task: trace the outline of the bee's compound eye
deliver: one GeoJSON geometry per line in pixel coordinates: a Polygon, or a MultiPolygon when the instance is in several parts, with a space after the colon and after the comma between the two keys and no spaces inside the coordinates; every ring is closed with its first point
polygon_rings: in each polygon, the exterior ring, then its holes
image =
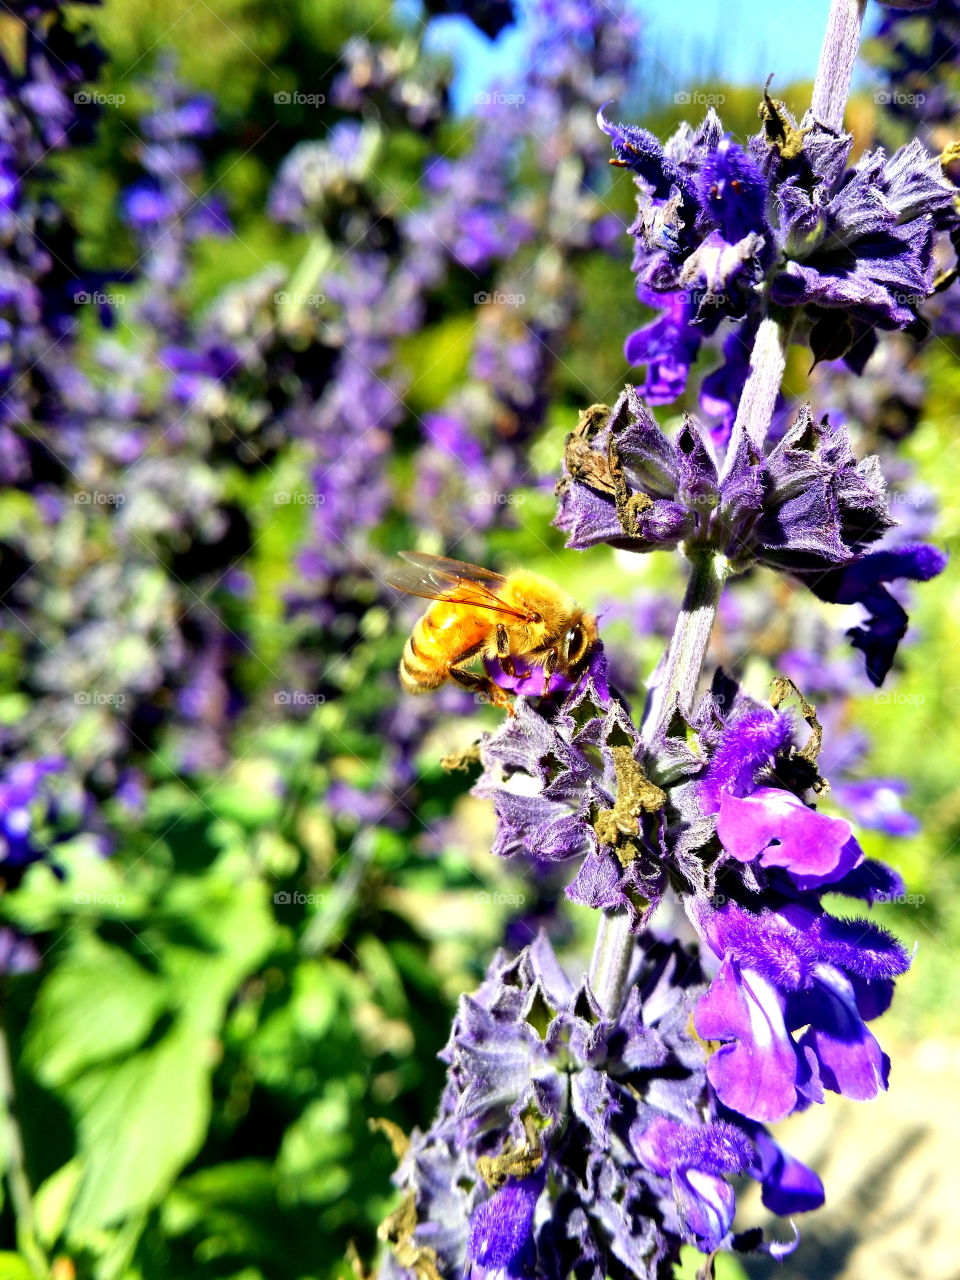
{"type": "Polygon", "coordinates": [[[567,660],[570,661],[578,656],[582,648],[584,636],[582,628],[578,625],[574,625],[567,632],[564,638],[564,646],[567,660]]]}

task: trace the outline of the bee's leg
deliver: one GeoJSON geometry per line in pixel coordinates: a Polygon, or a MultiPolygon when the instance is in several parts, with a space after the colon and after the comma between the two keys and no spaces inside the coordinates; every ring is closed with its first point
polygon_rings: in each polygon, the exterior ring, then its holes
{"type": "Polygon", "coordinates": [[[493,705],[507,707],[512,715],[512,705],[509,695],[486,676],[471,672],[451,664],[446,673],[449,678],[471,692],[482,697],[493,705]]]}
{"type": "Polygon", "coordinates": [[[546,695],[548,691],[550,678],[557,669],[559,665],[559,653],[557,649],[553,647],[546,655],[543,665],[543,681],[542,696],[546,695]]]}
{"type": "Polygon", "coordinates": [[[509,634],[506,627],[500,622],[496,628],[496,640],[497,654],[504,672],[511,677],[516,676],[516,669],[514,661],[509,652],[509,634]]]}

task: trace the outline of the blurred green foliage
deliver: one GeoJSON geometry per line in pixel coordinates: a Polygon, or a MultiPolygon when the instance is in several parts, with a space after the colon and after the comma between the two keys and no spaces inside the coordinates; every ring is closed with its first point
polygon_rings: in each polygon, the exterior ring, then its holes
{"type": "MultiPolygon", "coordinates": [[[[350,719],[369,700],[389,698],[402,640],[373,612],[366,620],[367,639],[339,663],[340,698],[291,723],[252,717],[241,725],[234,764],[205,790],[195,792],[170,771],[117,855],[105,861],[84,837],[58,847],[63,879],[39,863],[1,904],[5,920],[46,939],[42,974],[6,984],[4,1012],[26,1153],[22,1176],[35,1191],[35,1223],[20,1223],[23,1256],[48,1260],[54,1280],[328,1280],[353,1276],[348,1249],[371,1262],[378,1223],[392,1207],[390,1144],[368,1128],[369,1117],[385,1116],[405,1129],[429,1123],[444,1078],[438,1059],[458,993],[473,987],[500,938],[514,882],[488,855],[491,816],[467,795],[470,779],[439,768],[442,752],[466,746],[495,714],[487,708],[422,745],[415,806],[423,827],[454,814],[456,836],[435,854],[385,828],[362,829],[326,813],[321,799],[334,778],[364,787],[375,772],[379,743],[350,719]]],[[[104,82],[127,102],[106,116],[96,147],[62,165],[63,198],[77,213],[89,262],[128,261],[133,253],[113,209],[129,169],[140,77],[161,54],[173,53],[184,79],[217,95],[225,130],[210,163],[236,222],[237,235],[204,251],[191,300],[199,311],[227,284],[275,262],[292,271],[307,246],[264,218],[264,197],[276,165],[294,144],[327,128],[310,108],[277,108],[273,95],[292,86],[325,92],[341,41],[351,33],[385,34],[391,25],[380,0],[350,4],[255,0],[109,0],[90,15],[113,62],[104,82]]],[[[960,1033],[960,1015],[951,994],[952,952],[960,941],[960,718],[953,662],[960,651],[960,581],[952,571],[917,594],[917,641],[893,697],[865,699],[857,714],[873,735],[877,771],[906,777],[924,832],[894,845],[868,837],[868,850],[898,865],[920,905],[882,908],[880,918],[921,950],[887,1021],[886,1039],[960,1033]]],[[[306,510],[263,520],[265,480],[256,470],[229,479],[253,526],[242,682],[255,694],[302,641],[302,623],[283,616],[306,510]]],[[[561,372],[560,407],[532,455],[539,475],[553,475],[575,407],[609,393],[624,377],[620,342],[635,320],[631,282],[621,263],[593,258],[582,269],[587,301],[561,372]]],[[[908,451],[942,503],[941,532],[950,548],[958,542],[960,507],[953,483],[960,389],[955,350],[934,345],[928,361],[935,394],[908,451]]],[[[407,343],[403,356],[419,373],[410,400],[417,410],[437,406],[463,374],[473,319],[456,305],[407,343]]],[[[530,487],[519,528],[491,540],[491,553],[555,574],[560,544],[549,493],[530,487]]],[[[632,571],[606,550],[564,560],[569,587],[589,605],[622,593],[632,571]]],[[[0,721],[23,712],[2,690],[21,656],[10,636],[0,637],[0,721]]],[[[656,661],[655,646],[616,624],[609,633],[642,672],[656,661]]],[[[728,89],[725,115],[747,128],[756,109],[756,91],[728,89]]],[[[633,582],[676,591],[676,564],[638,565],[633,582]]],[[[394,153],[387,179],[406,191],[421,157],[394,153]]],[[[32,518],[19,494],[0,497],[0,527],[32,518]]],[[[586,955],[592,923],[585,911],[570,912],[577,946],[586,955]]],[[[31,1271],[11,1253],[0,1256],[0,1280],[19,1280],[31,1271]]],[[[14,1203],[0,1209],[6,1246],[15,1248],[14,1203]]],[[[305,464],[292,447],[275,470],[296,478],[305,464]]],[[[671,105],[649,122],[659,130],[681,118],[671,105]]],[[[384,547],[401,546],[405,530],[385,528],[384,547]]]]}

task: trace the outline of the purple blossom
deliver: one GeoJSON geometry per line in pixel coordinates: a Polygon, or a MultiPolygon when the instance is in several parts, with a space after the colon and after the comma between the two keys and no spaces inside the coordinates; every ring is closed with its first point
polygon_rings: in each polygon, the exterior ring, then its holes
{"type": "Polygon", "coordinates": [[[886,778],[870,778],[842,782],[833,786],[833,795],[837,804],[850,813],[853,820],[860,826],[881,831],[890,836],[912,836],[920,830],[920,823],[917,817],[903,808],[902,800],[908,789],[903,780],[886,778]]]}
{"type": "Polygon", "coordinates": [[[909,620],[905,610],[887,588],[887,584],[901,580],[928,581],[943,571],[947,562],[947,556],[936,547],[920,544],[872,552],[846,567],[829,572],[812,580],[811,588],[820,598],[834,603],[863,605],[868,614],[865,624],[853,627],[847,632],[853,646],[865,653],[868,676],[875,685],[880,685],[889,671],[899,644],[906,632],[909,620]]]}
{"type": "Polygon", "coordinates": [[[720,1123],[690,1126],[664,1116],[642,1126],[633,1146],[646,1166],[660,1176],[670,1178],[680,1221],[687,1234],[695,1238],[703,1249],[715,1248],[721,1243],[729,1230],[735,1210],[735,1193],[723,1175],[741,1174],[750,1166],[753,1155],[751,1144],[743,1132],[732,1125],[720,1123]]]}
{"type": "MultiPolygon", "coordinates": [[[[645,379],[637,388],[638,394],[650,405],[670,404],[684,392],[690,369],[697,358],[704,336],[704,330],[696,324],[693,306],[685,292],[679,292],[665,299],[658,315],[650,324],[633,332],[626,341],[624,353],[629,364],[647,367],[645,379]]],[[[639,292],[640,300],[648,305],[656,305],[657,296],[651,291],[639,292]]]]}
{"type": "Polygon", "coordinates": [[[331,96],[336,105],[345,110],[359,112],[372,103],[376,104],[382,118],[398,117],[402,125],[416,130],[431,131],[441,122],[448,110],[449,69],[422,56],[413,58],[403,49],[391,44],[373,42],[362,36],[353,36],[346,41],[340,51],[341,70],[334,81],[331,96]]]}
{"type": "Polygon", "coordinates": [[[888,933],[861,920],[845,922],[814,907],[787,901],[777,908],[764,907],[755,913],[731,902],[715,910],[700,909],[693,915],[699,931],[721,962],[719,973],[697,1006],[696,1024],[699,1035],[722,1043],[707,1063],[708,1076],[721,1102],[735,1112],[758,1121],[773,1122],[812,1102],[822,1102],[825,1089],[864,1101],[886,1087],[889,1062],[865,1023],[885,1011],[892,993],[892,979],[906,971],[910,958],[888,933]],[[791,1034],[805,1028],[797,1041],[791,1034]]]}
{"type": "Polygon", "coordinates": [[[484,1269],[480,1274],[497,1272],[513,1280],[521,1280],[528,1275],[536,1257],[533,1229],[534,1214],[544,1186],[544,1175],[540,1173],[521,1179],[511,1178],[489,1198],[481,1202],[472,1215],[467,1253],[467,1265],[472,1267],[471,1275],[476,1276],[478,1267],[484,1269]]]}
{"type": "Polygon", "coordinates": [[[580,550],[602,542],[640,553],[659,548],[712,549],[726,556],[738,572],[755,561],[795,575],[820,598],[835,603],[861,603],[870,611],[867,623],[848,632],[854,647],[865,652],[870,680],[881,684],[907,627],[907,614],[884,585],[897,579],[928,580],[942,570],[946,558],[934,547],[909,544],[885,550],[868,551],[894,524],[887,508],[886,485],[876,456],[856,461],[846,429],[814,419],[808,407],[802,410],[784,436],[761,457],[742,442],[721,473],[711,435],[695,420],[688,418],[673,442],[662,432],[632,387],[626,389],[590,443],[590,465],[582,453],[568,455],[555,524],[567,533],[567,545],[580,550]],[[611,470],[611,455],[621,468],[622,481],[611,470]]]}
{"type": "Polygon", "coordinates": [[[161,225],[176,215],[177,207],[166,192],[154,181],[145,181],[128,188],[123,198],[123,214],[133,227],[140,229],[161,225]]]}
{"type": "Polygon", "coordinates": [[[484,773],[475,788],[475,794],[492,800],[497,821],[494,854],[555,863],[580,858],[578,874],[565,890],[570,899],[596,908],[625,907],[639,924],[638,902],[654,903],[663,892],[664,881],[652,833],[659,791],[655,783],[639,789],[633,815],[597,823],[596,813],[613,814],[618,782],[628,771],[638,780],[644,778],[644,749],[625,709],[610,693],[602,648],[599,644],[583,679],[554,712],[533,710],[526,701],[519,701],[515,713],[498,732],[481,740],[484,773]],[[622,867],[616,849],[629,847],[633,854],[622,867]]]}
{"type": "MultiPolygon", "coordinates": [[[[721,849],[702,892],[685,896],[685,906],[700,935],[722,963],[710,988],[697,1006],[698,1033],[723,1045],[708,1061],[708,1075],[723,1105],[752,1120],[771,1121],[822,1098],[825,1089],[867,1099],[886,1086],[887,1061],[865,1023],[887,1008],[894,979],[910,964],[906,953],[885,931],[864,921],[838,919],[824,912],[818,897],[826,891],[873,900],[895,891],[896,877],[880,864],[866,862],[846,820],[819,814],[802,796],[813,780],[808,759],[798,755],[785,715],[736,697],[717,734],[710,722],[711,697],[698,714],[701,741],[708,747],[709,764],[693,787],[697,809],[713,818],[721,849]],[[782,780],[793,775],[800,790],[791,790],[782,780]],[[791,1033],[807,1028],[797,1041],[791,1033]]],[[[684,794],[675,803],[690,805],[684,794]]]]}
{"type": "Polygon", "coordinates": [[[0,55],[0,83],[4,99],[0,117],[0,341],[4,346],[0,370],[0,474],[7,483],[24,484],[45,462],[48,430],[61,427],[68,416],[69,397],[62,390],[65,381],[83,379],[70,368],[71,335],[79,305],[117,274],[84,270],[77,261],[75,228],[49,194],[48,153],[89,142],[99,112],[83,85],[96,76],[104,54],[82,31],[70,31],[57,11],[48,17],[40,6],[30,6],[11,22],[12,47],[22,46],[23,57],[10,64],[0,55]],[[26,429],[29,423],[43,424],[39,432],[26,429]]]}
{"type": "Polygon", "coordinates": [[[39,967],[41,958],[38,949],[32,940],[19,934],[15,931],[6,927],[0,927],[0,975],[14,974],[34,972],[39,967]]]}
{"type": "Polygon", "coordinates": [[[185,94],[179,95],[150,114],[143,122],[143,129],[146,136],[159,141],[181,141],[188,138],[202,138],[211,136],[217,131],[215,98],[205,94],[185,94]]]}
{"type": "Polygon", "coordinates": [[[815,420],[808,408],[801,411],[787,435],[762,459],[742,446],[722,482],[709,435],[695,420],[687,418],[674,443],[667,439],[631,387],[624,390],[592,447],[599,460],[590,478],[568,474],[562,489],[557,524],[568,533],[568,546],[581,548],[605,541],[635,552],[685,543],[714,547],[744,568],[753,560],[807,574],[852,560],[892,523],[886,511],[885,488],[876,459],[856,462],[845,430],[815,420]],[[635,529],[625,528],[612,483],[589,479],[604,476],[604,461],[612,448],[623,467],[627,501],[633,499],[635,529]]]}
{"type": "MultiPolygon", "coordinates": [[[[848,167],[852,136],[835,136],[812,118],[797,124],[783,104],[766,97],[761,111],[765,128],[744,148],[734,142],[712,110],[696,131],[686,124],[665,144],[635,126],[598,121],[611,140],[615,164],[633,171],[638,189],[638,218],[629,230],[634,237],[638,295],[645,304],[659,297],[666,320],[660,329],[651,324],[628,341],[628,353],[639,362],[675,368],[675,393],[683,391],[690,350],[725,318],[749,331],[771,303],[791,313],[794,338],[808,342],[818,359],[844,357],[858,373],[876,344],[875,329],[904,329],[916,323],[919,305],[934,291],[933,231],[952,219],[954,189],[941,174],[939,163],[916,140],[889,156],[877,149],[848,167]],[[678,323],[678,293],[686,299],[689,313],[678,323]]],[[[715,400],[718,381],[734,403],[746,372],[737,344],[728,347],[724,370],[716,376],[707,396],[715,400]]],[[[648,371],[647,386],[658,390],[662,383],[648,371]]]]}
{"type": "Polygon", "coordinates": [[[742,863],[758,862],[762,867],[783,867],[799,889],[814,888],[838,879],[862,861],[863,855],[846,820],[823,815],[811,809],[795,794],[778,788],[760,787],[747,797],[738,797],[729,792],[722,793],[717,820],[717,835],[726,852],[742,863]]]}
{"type": "Polygon", "coordinates": [[[184,346],[188,328],[183,315],[183,303],[177,292],[186,277],[192,245],[207,235],[223,236],[231,227],[220,197],[210,196],[205,189],[204,158],[197,141],[211,132],[214,125],[212,100],[189,93],[178,80],[168,59],[150,84],[153,102],[139,125],[146,140],[140,145],[138,157],[145,175],[123,193],[120,212],[136,236],[140,250],[140,270],[151,286],[138,306],[140,317],[168,342],[184,346]]]}
{"type": "MultiPolygon", "coordinates": [[[[495,852],[556,860],[583,859],[567,894],[595,908],[629,910],[637,924],[636,898],[655,905],[669,880],[680,885],[689,916],[722,965],[698,1006],[698,1033],[724,1046],[708,1061],[708,1075],[723,1106],[753,1121],[778,1119],[831,1090],[864,1099],[886,1085],[886,1060],[865,1024],[888,1005],[894,978],[905,971],[909,958],[886,932],[866,922],[837,919],[824,912],[819,898],[827,890],[873,901],[896,891],[896,877],[881,865],[866,861],[847,820],[822,814],[805,799],[817,772],[800,752],[791,716],[742,697],[708,695],[691,723],[700,745],[694,751],[668,727],[645,749],[616,704],[580,693],[547,721],[521,703],[514,719],[481,747],[486,773],[476,791],[492,797],[499,824],[495,852]],[[657,802],[623,811],[628,769],[660,793],[657,802]],[[629,765],[612,751],[613,742],[632,742],[629,765]],[[616,831],[596,817],[617,814],[616,831]],[[601,770],[584,751],[588,744],[604,764],[601,770]],[[715,838],[720,849],[703,858],[715,838]]],[[[721,1220],[727,1193],[701,1178],[705,1201],[686,1209],[688,1223],[721,1220]]],[[[690,1186],[678,1173],[680,1200],[690,1186]]]]}
{"type": "Polygon", "coordinates": [[[733,1235],[734,1191],[727,1179],[745,1171],[761,1179],[768,1202],[791,1214],[820,1204],[823,1190],[815,1176],[781,1152],[759,1126],[720,1112],[706,1078],[703,1048],[689,1033],[689,1015],[702,988],[697,962],[678,946],[643,936],[631,994],[617,1019],[602,1018],[587,983],[571,984],[542,936],[514,960],[499,955],[477,995],[463,999],[444,1057],[450,1072],[438,1115],[428,1134],[414,1133],[396,1180],[413,1198],[417,1225],[393,1243],[401,1257],[430,1247],[442,1273],[566,1280],[572,1269],[591,1280],[654,1277],[677,1258],[682,1241],[710,1249],[762,1248],[776,1255],[783,1247],[763,1242],[758,1232],[733,1235]]]}
{"type": "Polygon", "coordinates": [[[48,780],[62,773],[67,762],[58,756],[35,761],[22,760],[11,765],[0,777],[0,864],[8,868],[21,866],[44,857],[49,850],[47,844],[37,831],[38,826],[42,830],[57,810],[55,794],[48,784],[48,780]]]}
{"type": "Polygon", "coordinates": [[[358,186],[366,176],[371,158],[372,137],[357,122],[347,120],[337,123],[322,142],[307,141],[298,144],[283,161],[270,195],[269,212],[275,220],[299,230],[311,229],[321,221],[331,206],[351,200],[358,186]]]}
{"type": "MultiPolygon", "coordinates": [[[[63,871],[57,864],[57,846],[87,827],[98,825],[90,798],[72,777],[66,758],[52,755],[37,759],[21,758],[4,766],[0,772],[0,880],[5,891],[15,888],[30,864],[45,860],[62,879],[63,871]]],[[[13,928],[0,927],[0,975],[33,972],[40,966],[41,956],[36,944],[13,928]]],[[[100,838],[102,851],[108,852],[108,842],[100,838]]]]}

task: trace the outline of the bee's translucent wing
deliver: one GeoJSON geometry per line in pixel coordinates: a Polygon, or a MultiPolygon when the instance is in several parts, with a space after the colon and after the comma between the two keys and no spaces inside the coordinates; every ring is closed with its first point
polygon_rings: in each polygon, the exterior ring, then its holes
{"type": "Polygon", "coordinates": [[[527,614],[504,602],[497,593],[505,581],[503,575],[477,565],[425,553],[404,552],[400,555],[411,567],[401,566],[386,575],[385,580],[391,586],[405,593],[428,599],[463,604],[496,612],[519,619],[527,619],[527,614]]]}
{"type": "Polygon", "coordinates": [[[446,557],[416,552],[400,552],[401,558],[438,581],[445,581],[449,584],[455,581],[468,581],[493,587],[501,587],[505,581],[505,577],[497,572],[478,565],[446,557]]]}

